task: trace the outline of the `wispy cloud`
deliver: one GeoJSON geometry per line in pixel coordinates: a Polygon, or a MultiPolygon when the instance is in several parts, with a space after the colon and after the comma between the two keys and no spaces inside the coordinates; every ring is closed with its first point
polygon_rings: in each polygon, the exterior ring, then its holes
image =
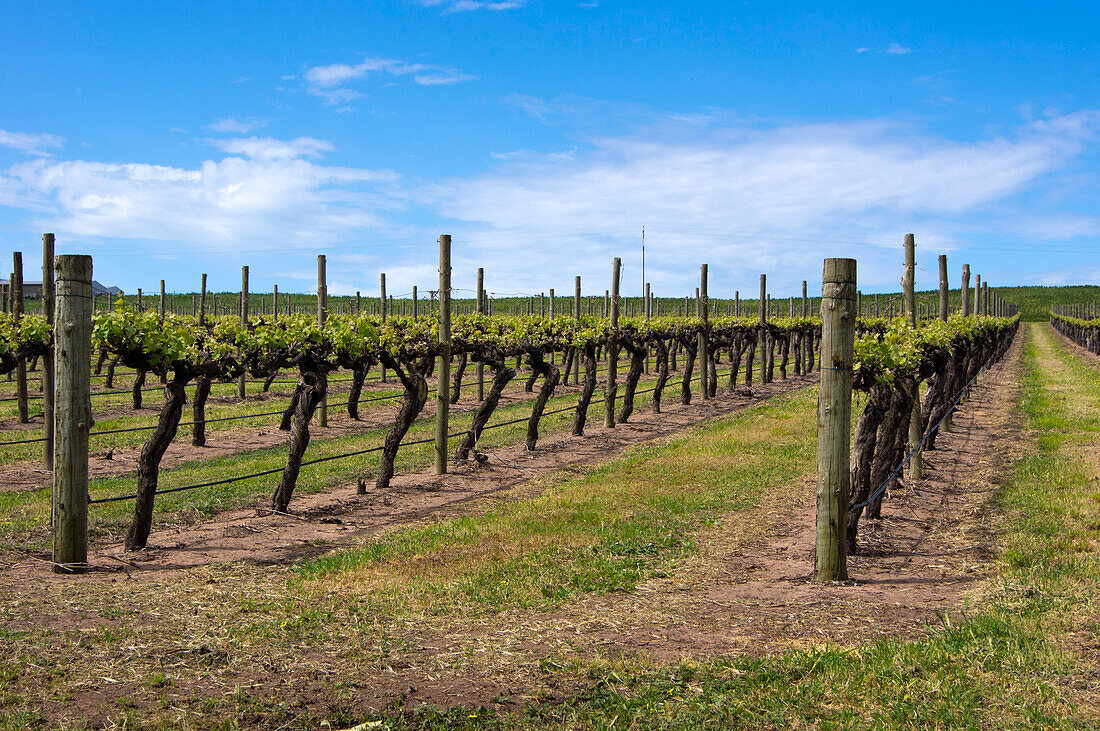
{"type": "Polygon", "coordinates": [[[178,167],[136,163],[109,163],[83,160],[57,161],[43,159],[17,164],[0,173],[0,204],[31,211],[33,229],[54,230],[73,239],[103,238],[171,241],[220,250],[230,247],[245,251],[253,247],[343,239],[367,231],[386,230],[385,215],[401,207],[400,199],[388,192],[400,179],[394,172],[327,165],[302,159],[334,149],[329,142],[307,138],[285,141],[252,138],[215,143],[231,155],[219,160],[206,160],[196,167],[178,167]]]}
{"type": "MultiPolygon", "coordinates": [[[[527,150],[508,157],[492,173],[448,183],[434,190],[434,202],[441,214],[467,223],[475,230],[503,241],[526,240],[530,245],[519,268],[558,267],[551,261],[537,262],[539,237],[572,251],[570,266],[579,266],[590,256],[594,265],[621,251],[643,223],[656,243],[651,264],[656,282],[661,270],[681,272],[683,260],[736,262],[738,266],[773,272],[778,261],[804,272],[816,265],[825,251],[851,251],[872,260],[906,230],[922,231],[925,242],[950,240],[950,233],[983,218],[1001,220],[1011,198],[1040,185],[1098,137],[1100,110],[1043,119],[1020,127],[1012,136],[965,143],[921,134],[918,130],[889,121],[749,128],[717,125],[701,136],[696,125],[678,137],[668,130],[596,138],[589,148],[535,160],[527,150]]],[[[1063,224],[1048,233],[1063,233],[1071,228],[1063,224]]]]}
{"type": "Polygon", "coordinates": [[[444,13],[452,13],[482,10],[499,11],[521,8],[526,2],[525,0],[421,0],[421,4],[431,7],[444,6],[444,13]]]}
{"type": "MultiPolygon", "coordinates": [[[[896,42],[892,42],[885,48],[875,51],[877,53],[889,55],[905,55],[911,53],[912,49],[896,42]]],[[[870,47],[862,46],[855,49],[855,53],[860,54],[865,54],[874,50],[870,47]]]]}
{"type": "Polygon", "coordinates": [[[60,137],[46,133],[34,134],[11,132],[0,129],[0,146],[6,147],[30,154],[43,156],[48,155],[47,148],[59,148],[63,146],[64,139],[60,137]]]}
{"type": "Polygon", "coordinates": [[[205,126],[206,129],[214,132],[221,133],[247,134],[255,130],[266,126],[267,121],[253,118],[248,118],[241,120],[231,117],[217,120],[205,126]]]}
{"type": "Polygon", "coordinates": [[[307,157],[320,157],[323,153],[335,151],[334,145],[329,141],[306,137],[301,137],[291,140],[281,140],[273,138],[263,138],[251,137],[210,141],[214,146],[227,153],[258,160],[277,160],[307,157]]]}
{"type": "Polygon", "coordinates": [[[305,74],[309,92],[324,99],[329,104],[341,104],[362,97],[364,93],[346,87],[347,83],[363,80],[376,73],[392,76],[411,76],[414,83],[424,86],[446,85],[475,80],[476,76],[464,73],[452,67],[431,65],[377,57],[365,57],[361,62],[354,64],[333,64],[310,67],[305,74]]]}

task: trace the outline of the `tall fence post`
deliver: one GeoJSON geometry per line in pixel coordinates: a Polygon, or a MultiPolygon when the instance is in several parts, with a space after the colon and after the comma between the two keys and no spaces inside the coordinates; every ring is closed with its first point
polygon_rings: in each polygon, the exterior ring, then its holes
{"type": "Polygon", "coordinates": [[[699,312],[702,322],[702,329],[698,335],[698,355],[700,366],[700,387],[704,401],[709,399],[709,355],[707,345],[707,337],[709,318],[708,286],[708,264],[702,264],[700,272],[699,305],[699,312]]]}
{"type": "MultiPolygon", "coordinates": [[[[242,324],[247,327],[249,315],[249,266],[242,266],[242,283],[240,307],[240,320],[242,324]]],[[[244,400],[246,396],[246,374],[242,372],[239,378],[238,389],[240,399],[244,400]]]]}
{"type": "Polygon", "coordinates": [[[969,263],[962,266],[961,295],[961,313],[964,317],[969,316],[970,312],[970,287],[969,287],[971,275],[969,263]]]}
{"type": "MultiPolygon", "coordinates": [[[[386,273],[380,273],[380,287],[379,312],[383,325],[387,319],[387,305],[386,280],[386,273]]],[[[386,367],[382,364],[381,371],[381,382],[387,383],[387,372],[386,367]]]]}
{"type": "Polygon", "coordinates": [[[55,573],[83,573],[87,568],[88,440],[92,420],[90,398],[91,344],[92,258],[86,255],[63,255],[56,258],[57,288],[57,312],[54,326],[56,375],[55,444],[52,500],[53,560],[55,573]]]}
{"type": "Polygon", "coordinates": [[[855,259],[833,258],[824,260],[821,311],[822,324],[820,381],[818,407],[818,459],[815,581],[822,582],[847,580],[846,534],[848,505],[850,496],[850,458],[852,369],[856,319],[856,263],[855,259]]]}
{"type": "Polygon", "coordinates": [[[437,368],[437,387],[434,456],[434,472],[438,475],[447,474],[449,403],[451,351],[451,236],[445,234],[439,236],[439,298],[440,302],[439,319],[439,340],[440,350],[437,368]]]}
{"type": "Polygon", "coordinates": [[[759,330],[758,334],[760,353],[760,383],[763,384],[767,382],[767,354],[766,335],[767,309],[766,274],[760,274],[759,330]]]}
{"type": "Polygon", "coordinates": [[[974,292],[972,311],[971,314],[976,317],[981,314],[981,296],[982,282],[981,275],[977,275],[975,283],[974,292]]]}
{"type": "MultiPolygon", "coordinates": [[[[326,256],[322,254],[317,256],[317,322],[319,327],[323,329],[327,319],[327,285],[326,256]]],[[[320,427],[327,428],[328,424],[327,417],[327,393],[326,398],[322,399],[318,409],[318,423],[320,427]]]]}
{"type": "Polygon", "coordinates": [[[618,256],[613,259],[613,272],[609,305],[611,330],[607,347],[607,359],[608,363],[605,396],[605,428],[615,428],[615,405],[617,389],[617,363],[618,355],[615,331],[618,327],[619,309],[619,283],[621,268],[621,260],[618,256]]]}
{"type": "Polygon", "coordinates": [[[199,302],[198,318],[200,326],[205,324],[206,299],[207,291],[207,273],[201,273],[201,286],[199,302]]]}
{"type": "Polygon", "coordinates": [[[159,319],[163,322],[166,315],[166,299],[165,280],[161,279],[160,282],[160,294],[158,308],[159,319]]]}
{"type": "MultiPolygon", "coordinates": [[[[923,457],[918,447],[923,436],[923,423],[919,387],[916,387],[910,418],[908,443],[911,453],[909,467],[911,479],[923,479],[923,457]]],[[[905,257],[905,267],[903,283],[905,307],[908,315],[910,327],[915,330],[917,326],[917,316],[915,300],[915,236],[910,233],[905,235],[904,243],[905,257]]]]}
{"type": "MultiPolygon", "coordinates": [[[[12,292],[12,309],[14,323],[19,324],[24,311],[23,267],[21,252],[13,252],[13,271],[11,280],[12,292]]],[[[16,374],[18,409],[18,419],[20,423],[29,423],[29,417],[26,360],[20,356],[17,361],[16,374]]]]}
{"type": "MultiPolygon", "coordinates": [[[[942,254],[938,258],[940,283],[939,300],[939,308],[938,317],[943,321],[947,321],[949,313],[949,288],[947,256],[942,254]]],[[[948,410],[943,420],[943,431],[950,431],[952,426],[952,411],[948,410]]]]}
{"type": "MultiPolygon", "coordinates": [[[[52,347],[42,359],[43,426],[44,430],[43,457],[43,467],[52,471],[54,462],[54,448],[55,370],[54,355],[55,351],[52,347]]],[[[42,295],[43,316],[52,331],[54,323],[55,290],[54,283],[54,260],[55,238],[53,233],[43,234],[42,295]]],[[[94,310],[94,299],[90,307],[94,310]]]]}
{"type": "MultiPolygon", "coordinates": [[[[581,278],[578,274],[575,278],[574,307],[574,318],[579,321],[581,318],[581,306],[582,302],[581,293],[581,278]]],[[[580,352],[578,351],[574,357],[574,385],[580,385],[580,352]]]]}
{"type": "MultiPolygon", "coordinates": [[[[484,290],[484,269],[480,266],[477,271],[477,282],[476,286],[477,306],[476,312],[479,314],[485,315],[484,290]]],[[[484,371],[484,364],[480,359],[476,366],[477,388],[477,399],[479,403],[484,401],[484,388],[485,384],[484,371]]]]}

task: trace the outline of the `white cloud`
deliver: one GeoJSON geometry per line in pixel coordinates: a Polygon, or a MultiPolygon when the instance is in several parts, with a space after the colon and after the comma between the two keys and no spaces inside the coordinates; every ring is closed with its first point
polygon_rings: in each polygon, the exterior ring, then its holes
{"type": "Polygon", "coordinates": [[[335,151],[334,145],[330,142],[308,137],[301,137],[291,140],[280,140],[273,138],[263,138],[251,137],[211,141],[214,146],[229,154],[238,155],[253,159],[266,160],[288,159],[303,157],[320,157],[322,153],[335,151]]]}
{"type": "Polygon", "coordinates": [[[78,160],[68,161],[39,160],[16,164],[0,174],[0,204],[33,211],[37,219],[29,222],[35,230],[54,230],[73,239],[103,238],[175,241],[202,248],[223,250],[228,247],[245,251],[252,247],[341,240],[364,231],[388,228],[383,214],[399,207],[399,201],[388,191],[399,179],[392,171],[327,166],[302,159],[333,149],[329,142],[308,138],[286,141],[253,138],[219,143],[227,152],[245,155],[205,161],[195,169],[136,163],[121,164],[78,160]]]}
{"type": "Polygon", "coordinates": [[[476,80],[476,76],[464,73],[454,68],[375,57],[366,57],[358,64],[334,64],[311,67],[306,71],[305,76],[309,92],[324,99],[329,104],[346,103],[362,96],[362,92],[346,88],[347,83],[368,78],[371,74],[378,73],[393,76],[412,76],[414,83],[424,86],[444,85],[476,80]]]}
{"type": "Polygon", "coordinates": [[[34,155],[49,155],[43,148],[60,148],[63,144],[65,139],[47,133],[33,134],[11,132],[0,129],[0,146],[6,147],[34,155]]]}
{"type": "Polygon", "coordinates": [[[444,13],[451,13],[481,10],[500,11],[521,8],[527,0],[507,0],[503,1],[483,0],[421,0],[422,4],[430,7],[445,6],[444,13]]]}
{"type": "MultiPolygon", "coordinates": [[[[441,214],[468,223],[480,248],[502,256],[518,241],[526,242],[525,255],[511,267],[515,273],[558,269],[562,250],[569,251],[569,266],[598,266],[625,248],[633,251],[642,224],[654,245],[649,262],[653,272],[683,272],[683,261],[709,261],[773,272],[778,264],[806,273],[819,264],[822,255],[844,255],[845,250],[879,256],[908,230],[919,231],[922,242],[948,242],[961,223],[1004,212],[992,210],[1064,166],[1100,129],[1100,111],[1086,111],[1025,124],[1013,136],[966,143],[922,135],[910,128],[886,121],[773,127],[766,129],[720,126],[701,136],[693,126],[678,138],[667,131],[595,138],[590,148],[528,162],[530,152],[519,154],[487,175],[449,182],[432,191],[441,214]]],[[[1074,228],[1065,223],[1049,227],[1058,232],[1074,228]]]]}
{"type": "Polygon", "coordinates": [[[895,42],[889,45],[883,52],[883,53],[891,55],[903,55],[911,53],[911,48],[902,45],[895,42]]]}
{"type": "Polygon", "coordinates": [[[267,121],[250,118],[240,120],[230,117],[217,120],[210,124],[206,125],[206,129],[219,133],[224,133],[247,134],[266,125],[267,121]]]}

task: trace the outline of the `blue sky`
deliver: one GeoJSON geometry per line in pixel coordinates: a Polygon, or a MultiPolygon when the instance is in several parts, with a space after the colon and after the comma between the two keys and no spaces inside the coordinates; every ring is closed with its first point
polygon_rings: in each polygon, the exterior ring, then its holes
{"type": "Polygon", "coordinates": [[[204,271],[218,290],[239,287],[241,265],[249,264],[252,290],[312,290],[317,253],[328,255],[331,291],[373,293],[384,270],[394,294],[435,287],[438,233],[453,234],[455,287],[472,289],[477,266],[486,267],[487,289],[504,294],[570,290],[578,273],[588,292],[606,289],[612,256],[623,257],[625,292],[641,291],[640,232],[646,227],[646,277],[661,296],[693,292],[701,262],[710,264],[712,297],[755,292],[762,271],[779,297],[818,277],[824,256],[855,256],[864,292],[897,290],[904,233],[916,233],[919,288],[936,286],[936,254],[948,253],[952,284],[963,262],[995,284],[1100,282],[1100,94],[1096,12],[1083,4],[921,4],[666,2],[507,0],[395,0],[367,3],[26,3],[1,0],[0,10],[0,257],[23,250],[29,279],[37,279],[41,232],[55,231],[60,252],[92,253],[97,279],[127,289],[193,291],[204,271]]]}

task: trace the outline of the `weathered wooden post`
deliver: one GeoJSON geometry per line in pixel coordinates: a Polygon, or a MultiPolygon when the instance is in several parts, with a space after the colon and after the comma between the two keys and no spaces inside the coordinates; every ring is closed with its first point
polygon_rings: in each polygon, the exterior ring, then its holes
{"type": "MultiPolygon", "coordinates": [[[[240,320],[243,326],[247,326],[249,315],[249,266],[242,266],[242,285],[240,303],[240,320]]],[[[239,378],[238,389],[240,399],[244,400],[246,396],[246,374],[242,372],[239,378]]]]}
{"type": "Polygon", "coordinates": [[[413,285],[412,294],[412,315],[414,318],[418,316],[418,287],[415,285],[413,285]]]}
{"type": "MultiPolygon", "coordinates": [[[[23,268],[21,252],[13,252],[13,270],[11,279],[13,320],[17,326],[22,317],[24,309],[23,268]]],[[[20,423],[29,423],[26,360],[22,357],[18,357],[16,372],[18,419],[20,423]]]]}
{"type": "MultiPolygon", "coordinates": [[[[44,430],[43,455],[43,467],[52,471],[54,462],[54,443],[55,377],[54,348],[50,348],[42,359],[43,426],[44,430]]],[[[54,260],[55,238],[53,233],[43,234],[42,295],[43,314],[52,331],[54,323],[55,294],[54,277],[54,260]]],[[[94,311],[94,298],[90,308],[94,311]]]]}
{"type": "Polygon", "coordinates": [[[613,273],[611,287],[611,295],[609,303],[611,332],[607,346],[607,359],[608,363],[605,396],[605,428],[615,428],[615,407],[617,387],[617,363],[618,355],[615,331],[618,326],[619,310],[618,299],[621,260],[618,256],[613,259],[613,273]]]}
{"type": "Polygon", "coordinates": [[[707,290],[708,278],[708,264],[702,264],[701,269],[698,305],[699,309],[699,315],[702,321],[702,329],[697,337],[697,345],[700,368],[700,386],[704,401],[709,399],[709,356],[707,346],[707,335],[709,319],[709,306],[707,290]]]}
{"type": "MultiPolygon", "coordinates": [[[[327,287],[326,254],[317,256],[317,321],[319,328],[323,329],[327,319],[327,287]]],[[[318,408],[318,423],[320,427],[327,428],[327,392],[325,397],[321,402],[318,408]]]]}
{"type": "Polygon", "coordinates": [[[965,317],[970,315],[970,291],[969,287],[971,274],[969,264],[963,264],[962,269],[961,296],[961,314],[965,317]]]}
{"type": "Polygon", "coordinates": [[[760,274],[760,293],[758,337],[760,352],[760,383],[763,384],[767,382],[767,352],[766,335],[767,309],[766,274],[760,274]]]}
{"type": "Polygon", "coordinates": [[[981,305],[980,307],[981,300],[980,295],[982,287],[981,275],[977,275],[975,283],[972,310],[972,314],[976,317],[981,314],[981,305]]]}
{"type": "Polygon", "coordinates": [[[279,300],[278,285],[274,283],[273,288],[272,313],[273,320],[277,320],[279,315],[278,298],[279,300]]]}
{"type": "Polygon", "coordinates": [[[437,367],[437,387],[434,456],[434,472],[438,475],[447,474],[449,400],[451,356],[451,236],[445,234],[439,236],[439,299],[440,303],[438,331],[440,350],[437,367]]]}
{"type": "MultiPolygon", "coordinates": [[[[476,286],[477,298],[477,313],[485,315],[484,290],[484,268],[479,267],[477,271],[477,282],[476,286]]],[[[483,402],[485,397],[484,390],[485,383],[484,372],[484,365],[483,361],[479,360],[476,366],[477,388],[477,398],[479,402],[483,402]]]]}
{"type": "MultiPolygon", "coordinates": [[[[385,324],[387,320],[388,301],[386,291],[386,273],[380,273],[380,286],[379,311],[382,323],[385,324]]],[[[383,364],[381,367],[381,382],[387,383],[387,369],[383,364]]]]}
{"type": "MultiPolygon", "coordinates": [[[[924,430],[919,389],[918,387],[914,397],[910,418],[909,429],[909,448],[912,453],[909,462],[910,477],[918,480],[923,478],[923,460],[921,451],[918,447],[923,437],[924,430]]],[[[905,267],[903,283],[905,306],[908,314],[910,327],[915,330],[917,326],[917,317],[915,299],[915,236],[910,233],[905,235],[904,243],[905,257],[905,267]]]]}
{"type": "Polygon", "coordinates": [[[947,256],[940,254],[938,258],[940,286],[939,295],[939,300],[938,317],[945,322],[948,318],[948,291],[949,293],[948,279],[947,256]]]}
{"type": "MultiPolygon", "coordinates": [[[[948,277],[947,256],[940,254],[938,258],[940,284],[938,316],[940,320],[945,321],[948,319],[948,314],[949,308],[948,304],[949,290],[948,277]]],[[[943,419],[943,427],[944,431],[950,431],[952,424],[952,411],[948,410],[943,419]]]]}
{"type": "MultiPolygon", "coordinates": [[[[579,321],[581,318],[581,278],[578,274],[575,278],[574,307],[574,318],[579,321]]],[[[580,354],[578,350],[574,357],[574,385],[580,385],[580,354]]]]}
{"type": "Polygon", "coordinates": [[[88,255],[64,255],[56,257],[57,309],[54,328],[56,376],[55,443],[52,500],[53,560],[55,573],[83,573],[87,567],[88,436],[92,422],[90,401],[92,260],[88,255]]]}
{"type": "Polygon", "coordinates": [[[847,512],[850,495],[850,462],[852,369],[856,319],[856,263],[854,259],[824,259],[821,311],[822,326],[820,380],[818,408],[818,460],[815,582],[847,581],[847,512]]]}

